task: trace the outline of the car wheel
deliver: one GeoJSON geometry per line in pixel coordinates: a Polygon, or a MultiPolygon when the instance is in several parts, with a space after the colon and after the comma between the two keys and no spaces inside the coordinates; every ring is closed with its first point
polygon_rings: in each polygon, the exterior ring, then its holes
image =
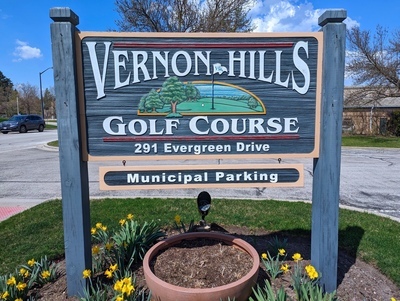
{"type": "Polygon", "coordinates": [[[3,134],[8,134],[8,132],[6,131],[2,131],[3,134]]]}
{"type": "Polygon", "coordinates": [[[19,130],[20,133],[26,133],[27,131],[27,129],[25,125],[22,125],[19,130]]]}
{"type": "Polygon", "coordinates": [[[39,125],[38,131],[41,132],[43,132],[44,128],[45,127],[41,124],[42,125],[39,125]]]}

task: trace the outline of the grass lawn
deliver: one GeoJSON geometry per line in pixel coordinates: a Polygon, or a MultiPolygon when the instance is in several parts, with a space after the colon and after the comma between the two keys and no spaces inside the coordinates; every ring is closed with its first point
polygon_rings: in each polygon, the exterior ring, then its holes
{"type": "MultiPolygon", "coordinates": [[[[32,258],[39,258],[44,255],[54,259],[63,256],[64,252],[62,217],[62,206],[60,200],[53,200],[41,204],[14,216],[0,223],[0,275],[13,271],[16,266],[23,263],[32,258]]],[[[370,214],[341,209],[339,224],[339,244],[341,249],[377,267],[400,287],[400,274],[398,270],[400,263],[400,239],[400,224],[390,219],[370,214]]],[[[254,230],[259,229],[276,231],[279,235],[292,235],[309,237],[311,226],[311,204],[299,202],[287,202],[268,200],[225,200],[215,199],[207,221],[216,223],[221,226],[233,225],[246,227],[254,230]]],[[[199,217],[194,199],[154,199],[138,198],[136,199],[106,199],[91,201],[91,225],[100,222],[109,228],[118,227],[118,221],[129,213],[133,213],[136,219],[140,222],[155,220],[161,228],[172,227],[175,215],[179,214],[186,225],[192,220],[198,221],[199,217]]]]}
{"type": "Polygon", "coordinates": [[[344,135],[342,138],[342,146],[361,147],[381,147],[396,148],[400,148],[400,137],[373,136],[356,135],[350,136],[344,135]]]}
{"type": "Polygon", "coordinates": [[[57,129],[57,126],[50,124],[47,123],[46,126],[46,128],[44,129],[49,130],[53,130],[57,129]]]}

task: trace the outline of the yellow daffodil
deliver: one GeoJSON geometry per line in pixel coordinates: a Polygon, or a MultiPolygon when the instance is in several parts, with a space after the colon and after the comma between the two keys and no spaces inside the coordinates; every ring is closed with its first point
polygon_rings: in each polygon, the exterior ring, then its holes
{"type": "Polygon", "coordinates": [[[122,292],[123,283],[122,280],[119,280],[115,282],[114,286],[114,290],[118,292],[122,292]]]}
{"type": "Polygon", "coordinates": [[[295,253],[292,257],[292,259],[296,262],[303,260],[303,259],[300,253],[295,253]]]}
{"type": "Polygon", "coordinates": [[[91,227],[91,235],[92,235],[96,234],[97,230],[97,229],[93,227],[92,229],[91,227]]]}
{"type": "Polygon", "coordinates": [[[278,252],[280,256],[284,256],[286,252],[285,249],[278,249],[278,252]]]}
{"type": "Polygon", "coordinates": [[[122,290],[123,293],[127,295],[125,296],[130,296],[133,291],[134,293],[134,289],[135,290],[133,285],[131,283],[124,285],[124,286],[122,290]]]}
{"type": "Polygon", "coordinates": [[[174,218],[174,219],[176,223],[176,224],[180,224],[181,222],[181,217],[178,215],[177,214],[174,218]]]}
{"type": "Polygon", "coordinates": [[[110,270],[114,272],[115,271],[118,269],[118,265],[116,264],[110,266],[110,270]]]}
{"type": "Polygon", "coordinates": [[[395,301],[397,300],[393,297],[392,296],[391,301],[395,301]]]}
{"type": "Polygon", "coordinates": [[[101,230],[106,231],[107,231],[107,226],[104,226],[104,224],[101,228],[101,230]]]}
{"type": "Polygon", "coordinates": [[[104,275],[107,277],[105,278],[111,279],[113,276],[113,271],[109,270],[106,270],[104,273],[104,275]]]}
{"type": "Polygon", "coordinates": [[[92,254],[95,255],[99,254],[100,250],[100,247],[97,245],[96,245],[92,247],[92,254]]]}
{"type": "Polygon", "coordinates": [[[109,252],[113,246],[113,245],[114,244],[109,242],[105,244],[105,247],[109,252]]]}
{"type": "Polygon", "coordinates": [[[83,278],[85,278],[85,279],[90,277],[91,275],[91,270],[89,269],[85,269],[83,272],[83,278]]]}
{"type": "Polygon", "coordinates": [[[307,274],[311,280],[317,279],[318,277],[318,273],[315,268],[311,265],[307,265],[305,268],[305,269],[307,273],[307,274]]]}
{"type": "Polygon", "coordinates": [[[283,273],[287,273],[288,272],[290,268],[288,264],[282,264],[280,268],[281,271],[283,271],[283,273]]]}
{"type": "Polygon", "coordinates": [[[23,299],[22,298],[18,298],[13,301],[23,301],[23,299]]]}
{"type": "Polygon", "coordinates": [[[95,223],[97,224],[95,225],[97,229],[101,229],[103,225],[101,224],[103,223],[97,222],[99,223],[95,223]]]}
{"type": "Polygon", "coordinates": [[[124,285],[127,285],[131,283],[131,277],[127,278],[126,277],[122,280],[124,285]]]}
{"type": "Polygon", "coordinates": [[[50,277],[51,275],[49,271],[47,270],[46,270],[42,272],[41,275],[43,279],[46,279],[50,277]]]}
{"type": "Polygon", "coordinates": [[[134,215],[130,213],[130,214],[127,215],[126,219],[128,220],[132,220],[134,217],[134,215]]]}
{"type": "Polygon", "coordinates": [[[33,259],[29,260],[27,261],[29,262],[27,262],[30,267],[32,267],[35,263],[36,261],[33,259]]]}
{"type": "Polygon", "coordinates": [[[261,255],[262,259],[267,260],[268,258],[267,254],[266,253],[262,253],[261,255]]]}
{"type": "Polygon", "coordinates": [[[127,295],[125,296],[130,296],[131,293],[135,290],[133,284],[132,286],[132,282],[131,277],[127,278],[124,278],[123,281],[122,293],[125,294],[127,295]]]}
{"type": "Polygon", "coordinates": [[[127,221],[124,219],[120,219],[119,222],[119,223],[122,227],[125,223],[127,221]]]}
{"type": "Polygon", "coordinates": [[[20,268],[19,272],[20,274],[20,275],[24,276],[26,274],[27,270],[24,268],[20,268]]]}
{"type": "Polygon", "coordinates": [[[16,286],[17,290],[19,291],[23,291],[27,286],[27,284],[22,282],[19,282],[16,286]]]}
{"type": "Polygon", "coordinates": [[[6,290],[1,296],[2,299],[6,300],[10,295],[6,290]]]}
{"type": "Polygon", "coordinates": [[[16,285],[16,280],[14,276],[13,276],[7,280],[7,285],[14,286],[12,285],[16,285]]]}
{"type": "Polygon", "coordinates": [[[114,285],[114,290],[121,293],[127,295],[125,296],[130,296],[132,292],[136,291],[135,290],[133,285],[132,284],[132,280],[130,276],[129,278],[125,278],[121,280],[116,281],[116,282],[114,285]]]}
{"type": "Polygon", "coordinates": [[[119,301],[124,301],[124,297],[122,296],[116,296],[118,297],[114,300],[119,301]]]}

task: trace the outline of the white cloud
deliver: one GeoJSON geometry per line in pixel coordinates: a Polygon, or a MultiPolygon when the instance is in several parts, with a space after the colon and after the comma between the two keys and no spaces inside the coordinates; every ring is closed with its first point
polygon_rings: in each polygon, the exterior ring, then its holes
{"type": "Polygon", "coordinates": [[[349,17],[348,16],[344,22],[346,25],[348,30],[349,29],[355,27],[360,27],[360,23],[355,20],[354,20],[349,17]]]}
{"type": "Polygon", "coordinates": [[[29,46],[27,42],[19,41],[21,40],[16,40],[17,45],[13,53],[13,55],[17,58],[13,60],[15,61],[19,61],[37,58],[43,57],[40,49],[38,48],[29,46]]]}
{"type": "MultiPolygon", "coordinates": [[[[326,9],[314,9],[313,4],[306,0],[302,1],[294,0],[257,0],[251,11],[251,15],[253,19],[253,23],[255,27],[255,32],[307,32],[319,30],[318,19],[326,9]]],[[[346,18],[345,22],[349,28],[354,26],[358,26],[358,23],[350,18],[346,18]]]]}

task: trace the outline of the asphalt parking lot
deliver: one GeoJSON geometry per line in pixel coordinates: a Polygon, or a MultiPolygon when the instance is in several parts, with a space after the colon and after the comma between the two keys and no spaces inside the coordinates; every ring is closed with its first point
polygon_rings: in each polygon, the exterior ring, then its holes
{"type": "MultiPolygon", "coordinates": [[[[33,132],[26,134],[14,134],[0,135],[0,208],[7,211],[0,220],[25,209],[47,200],[61,197],[60,173],[57,149],[52,149],[44,146],[48,141],[57,140],[57,132],[45,130],[43,133],[33,132]]],[[[383,148],[342,148],[342,155],[340,197],[340,204],[352,208],[389,216],[400,221],[400,191],[399,187],[400,179],[400,150],[383,148]]],[[[250,188],[208,189],[205,185],[204,189],[173,189],[106,191],[99,191],[99,167],[107,165],[121,166],[123,162],[89,162],[89,176],[90,194],[91,198],[112,197],[164,197],[177,198],[186,197],[195,199],[201,190],[207,190],[213,198],[237,198],[293,200],[311,201],[312,189],[312,159],[286,159],[281,163],[304,163],[305,183],[304,187],[296,188],[250,188]]],[[[179,162],[154,161],[150,164],[205,164],[204,160],[193,160],[193,163],[187,160],[179,162]]],[[[209,160],[206,164],[238,163],[231,160],[209,160]]],[[[250,163],[276,163],[276,162],[257,159],[250,163]]],[[[128,162],[128,164],[148,164],[142,162],[128,162]]]]}

